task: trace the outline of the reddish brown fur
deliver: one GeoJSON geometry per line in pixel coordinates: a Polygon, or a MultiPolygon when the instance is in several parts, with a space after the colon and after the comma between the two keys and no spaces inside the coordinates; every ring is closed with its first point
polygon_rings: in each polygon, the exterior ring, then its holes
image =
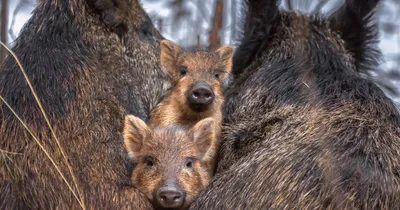
{"type": "Polygon", "coordinates": [[[139,118],[129,114],[125,119],[124,134],[124,142],[130,158],[135,161],[135,167],[132,173],[132,184],[143,193],[153,204],[157,208],[157,203],[155,195],[158,189],[164,185],[169,180],[173,180],[186,194],[183,205],[180,209],[185,209],[191,204],[199,192],[204,189],[209,184],[212,173],[212,168],[208,167],[207,163],[212,156],[208,156],[209,152],[217,142],[215,136],[213,127],[215,122],[212,118],[207,118],[202,120],[189,130],[185,127],[176,125],[149,127],[139,118]],[[185,167],[185,164],[193,159],[192,168],[185,167]],[[149,161],[152,162],[152,167],[147,165],[149,161]]]}
{"type": "MultiPolygon", "coordinates": [[[[216,123],[215,130],[216,138],[219,139],[221,128],[222,114],[221,109],[223,102],[223,95],[222,91],[224,84],[227,82],[232,65],[233,48],[229,46],[222,46],[214,52],[197,51],[193,52],[187,52],[172,42],[164,39],[160,44],[161,50],[160,58],[163,69],[172,79],[174,84],[164,98],[151,113],[151,118],[149,123],[153,125],[165,125],[176,124],[192,126],[200,120],[212,116],[216,123]],[[190,87],[200,81],[204,81],[211,85],[215,98],[211,105],[203,112],[196,112],[191,109],[187,102],[187,95],[190,87]],[[187,71],[186,75],[180,75],[180,68],[184,66],[187,71]],[[218,74],[218,79],[214,76],[218,74]]],[[[217,158],[211,158],[210,167],[215,168],[217,158]]],[[[218,143],[213,155],[211,156],[215,157],[218,150],[218,143]]]]}
{"type": "Polygon", "coordinates": [[[222,84],[227,78],[231,68],[231,61],[233,50],[231,46],[224,46],[213,52],[196,51],[194,52],[186,52],[172,42],[164,39],[161,43],[161,54],[160,58],[163,69],[170,75],[175,84],[171,89],[162,102],[153,110],[151,115],[150,124],[167,125],[172,124],[193,125],[198,121],[207,117],[213,117],[218,125],[221,123],[222,116],[221,109],[223,101],[222,84]],[[211,85],[215,95],[215,99],[211,106],[206,110],[202,112],[195,112],[189,107],[186,101],[187,90],[197,81],[204,81],[211,85]],[[180,67],[185,66],[187,70],[187,75],[180,75],[180,67]],[[214,78],[215,74],[219,74],[219,78],[214,78]]]}
{"type": "Polygon", "coordinates": [[[146,195],[156,208],[161,207],[156,197],[156,193],[172,179],[186,194],[183,205],[180,209],[185,209],[192,203],[199,192],[207,187],[211,178],[214,173],[222,115],[221,108],[223,101],[222,84],[228,77],[231,66],[232,48],[228,46],[222,47],[214,52],[185,52],[179,47],[170,41],[164,40],[161,44],[161,62],[163,69],[172,79],[174,84],[164,98],[152,112],[149,125],[133,115],[125,117],[124,138],[125,145],[130,157],[134,160],[136,164],[132,174],[132,182],[140,191],[146,195]],[[214,100],[203,110],[193,110],[187,101],[188,92],[197,82],[205,82],[210,85],[214,94],[214,100]],[[190,157],[195,158],[192,169],[188,169],[183,166],[190,157]],[[181,76],[182,65],[185,67],[186,74],[181,76]],[[149,160],[153,166],[148,166],[149,160]],[[214,74],[219,74],[217,79],[214,74]]]}

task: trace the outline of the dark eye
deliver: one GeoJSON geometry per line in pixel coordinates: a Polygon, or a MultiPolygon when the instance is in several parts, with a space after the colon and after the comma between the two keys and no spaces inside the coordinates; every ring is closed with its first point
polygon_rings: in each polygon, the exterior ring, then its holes
{"type": "Polygon", "coordinates": [[[150,156],[146,156],[144,159],[145,165],[150,168],[154,166],[154,158],[150,156]]]}
{"type": "Polygon", "coordinates": [[[192,168],[192,166],[193,162],[191,161],[187,161],[185,165],[186,168],[192,168]]]}
{"type": "Polygon", "coordinates": [[[146,162],[146,166],[151,167],[154,165],[153,161],[151,160],[147,160],[146,162]]]}
{"type": "Polygon", "coordinates": [[[193,167],[193,163],[196,159],[192,157],[187,158],[185,159],[185,163],[184,164],[185,168],[192,169],[193,167]]]}
{"type": "Polygon", "coordinates": [[[180,74],[181,76],[185,76],[187,73],[187,67],[184,66],[180,66],[179,71],[180,69],[180,74]]]}
{"type": "Polygon", "coordinates": [[[220,73],[216,73],[215,75],[214,73],[214,76],[217,80],[218,79],[220,75],[218,74],[220,73]]]}

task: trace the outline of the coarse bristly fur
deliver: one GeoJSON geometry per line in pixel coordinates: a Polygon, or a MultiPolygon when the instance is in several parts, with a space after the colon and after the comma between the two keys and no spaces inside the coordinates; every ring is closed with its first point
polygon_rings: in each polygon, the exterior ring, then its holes
{"type": "Polygon", "coordinates": [[[217,125],[221,125],[222,117],[223,91],[227,88],[229,81],[232,62],[233,48],[229,46],[223,46],[213,52],[200,50],[186,51],[174,43],[168,40],[163,40],[161,43],[161,51],[160,60],[163,70],[170,76],[173,84],[158,105],[152,110],[149,124],[160,125],[179,124],[181,125],[192,126],[202,119],[209,117],[213,117],[217,125]],[[194,85],[201,82],[207,84],[214,95],[214,100],[208,105],[204,105],[203,109],[199,111],[192,107],[188,101],[188,97],[194,85]],[[183,75],[181,71],[185,71],[183,75]]]}
{"type": "Polygon", "coordinates": [[[222,120],[223,86],[229,75],[233,50],[231,46],[223,46],[214,52],[198,50],[190,52],[184,50],[174,43],[168,40],[163,40],[160,44],[160,60],[163,70],[169,75],[173,84],[157,106],[151,111],[150,118],[147,124],[136,116],[126,115],[124,125],[124,144],[129,156],[135,164],[132,173],[132,184],[145,194],[156,209],[187,209],[201,191],[206,188],[215,170],[222,120]],[[195,87],[199,84],[208,91],[212,99],[207,103],[190,104],[190,98],[194,93],[195,87]],[[160,192],[169,186],[169,191],[179,196],[173,201],[162,198],[160,192]]]}
{"type": "MultiPolygon", "coordinates": [[[[164,126],[174,124],[188,127],[192,127],[201,120],[211,116],[215,122],[214,128],[217,140],[219,141],[221,129],[222,117],[223,92],[229,85],[231,73],[233,49],[230,45],[222,46],[213,52],[197,49],[190,51],[185,50],[169,40],[163,40],[160,45],[161,51],[160,60],[162,68],[170,77],[173,84],[160,102],[151,112],[149,124],[155,126],[164,126]],[[195,107],[189,102],[189,98],[192,93],[194,86],[200,83],[206,84],[210,89],[214,98],[210,104],[204,105],[200,105],[201,110],[198,110],[199,104],[195,107]]],[[[219,144],[216,144],[216,148],[209,151],[214,154],[208,154],[213,157],[209,163],[214,171],[217,153],[219,144]]]]}
{"type": "MultiPolygon", "coordinates": [[[[79,194],[83,196],[87,209],[152,209],[150,204],[130,183],[130,171],[131,165],[124,150],[121,133],[124,116],[129,113],[147,120],[150,111],[158,102],[170,84],[169,80],[161,70],[159,63],[159,41],[163,38],[154,27],[137,0],[40,0],[30,19],[24,27],[14,44],[13,50],[21,61],[43,105],[73,169],[79,186],[79,194]]],[[[79,209],[80,206],[44,153],[4,104],[0,102],[0,149],[11,153],[0,154],[0,209],[79,209]]],[[[8,56],[0,71],[0,93],[12,106],[43,144],[73,187],[72,179],[39,109],[20,71],[12,57],[8,56]]]]}
{"type": "Polygon", "coordinates": [[[325,18],[299,16],[293,13],[278,11],[277,1],[267,0],[247,0],[248,11],[242,43],[235,52],[233,60],[233,72],[235,80],[225,96],[224,115],[220,156],[216,175],[208,187],[192,205],[190,209],[394,209],[400,209],[400,114],[391,100],[372,82],[361,76],[361,72],[378,68],[376,53],[376,25],[372,24],[371,14],[380,1],[376,0],[359,1],[349,0],[332,16],[325,18]],[[249,52],[253,56],[246,56],[249,52]]]}
{"type": "Polygon", "coordinates": [[[160,191],[166,188],[179,194],[180,203],[178,202],[173,206],[168,206],[170,210],[183,210],[187,209],[201,191],[205,189],[209,182],[213,174],[213,169],[208,163],[216,158],[215,148],[218,142],[215,135],[215,120],[211,117],[200,120],[193,126],[189,128],[183,125],[178,124],[160,125],[162,126],[147,125],[140,119],[131,115],[125,116],[124,131],[124,143],[129,156],[135,164],[131,175],[132,184],[144,194],[151,202],[156,209],[163,209],[167,208],[166,203],[163,204],[162,197],[158,196],[160,191]]]}

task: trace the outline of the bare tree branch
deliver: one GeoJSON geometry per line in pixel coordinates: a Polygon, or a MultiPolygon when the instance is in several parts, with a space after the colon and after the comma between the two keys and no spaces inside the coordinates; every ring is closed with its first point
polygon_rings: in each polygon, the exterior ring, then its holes
{"type": "Polygon", "coordinates": [[[219,46],[220,48],[220,41],[219,32],[222,27],[223,15],[223,0],[216,0],[215,4],[214,17],[212,23],[212,28],[209,35],[209,50],[216,50],[219,46]]]}
{"type": "Polygon", "coordinates": [[[231,3],[231,44],[236,38],[236,32],[237,18],[236,20],[237,12],[237,2],[236,0],[232,0],[231,3]]]}
{"type": "Polygon", "coordinates": [[[287,9],[289,10],[293,10],[294,9],[292,4],[291,0],[284,0],[286,1],[287,9]]]}

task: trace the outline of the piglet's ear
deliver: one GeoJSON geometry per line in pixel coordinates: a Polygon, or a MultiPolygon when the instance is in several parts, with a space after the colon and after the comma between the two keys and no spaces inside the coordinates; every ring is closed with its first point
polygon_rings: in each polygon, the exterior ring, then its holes
{"type": "Polygon", "coordinates": [[[202,120],[195,124],[191,130],[198,151],[202,159],[209,159],[208,154],[212,154],[211,150],[215,149],[216,140],[215,129],[215,122],[213,118],[209,117],[202,120]]]}
{"type": "Polygon", "coordinates": [[[233,53],[234,51],[232,47],[228,45],[224,46],[223,46],[216,50],[216,52],[218,55],[221,62],[225,63],[225,68],[226,72],[230,72],[232,67],[232,59],[233,53]]]}
{"type": "Polygon", "coordinates": [[[133,159],[134,158],[135,158],[142,148],[147,135],[151,134],[150,133],[150,128],[146,125],[144,121],[137,117],[132,115],[127,115],[124,122],[123,137],[125,146],[128,152],[129,157],[133,159]]]}
{"type": "Polygon", "coordinates": [[[161,65],[163,69],[163,71],[172,77],[176,76],[179,72],[178,71],[178,66],[176,65],[179,55],[182,54],[183,50],[177,45],[171,41],[167,40],[162,40],[160,43],[161,54],[160,57],[161,65]]]}

